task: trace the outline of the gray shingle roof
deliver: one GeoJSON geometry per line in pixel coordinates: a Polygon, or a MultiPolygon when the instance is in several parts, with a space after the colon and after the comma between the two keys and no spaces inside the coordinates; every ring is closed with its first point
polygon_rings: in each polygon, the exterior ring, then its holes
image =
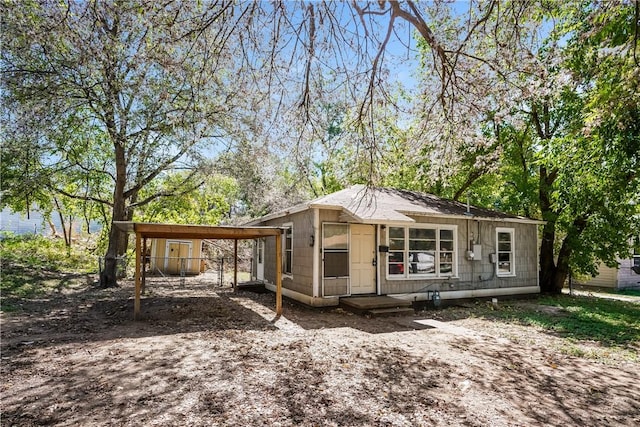
{"type": "Polygon", "coordinates": [[[488,209],[471,206],[455,201],[441,198],[434,195],[420,192],[388,188],[372,188],[361,185],[356,185],[342,190],[264,217],[253,222],[257,223],[307,209],[312,208],[333,209],[342,211],[358,222],[375,223],[385,223],[389,222],[412,223],[416,221],[410,216],[460,217],[504,221],[539,223],[544,222],[520,216],[513,215],[488,209]]]}

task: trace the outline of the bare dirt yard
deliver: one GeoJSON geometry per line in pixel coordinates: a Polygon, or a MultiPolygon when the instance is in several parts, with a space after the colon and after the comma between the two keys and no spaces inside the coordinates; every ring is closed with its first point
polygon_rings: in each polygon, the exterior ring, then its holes
{"type": "Polygon", "coordinates": [[[132,283],[126,282],[116,289],[103,290],[83,284],[38,300],[24,301],[18,311],[1,314],[1,426],[59,425],[268,426],[553,426],[640,425],[640,363],[637,358],[617,358],[598,343],[578,342],[578,357],[566,351],[566,340],[531,327],[511,324],[476,316],[463,306],[394,317],[368,318],[339,309],[312,309],[285,300],[283,317],[275,320],[273,295],[231,291],[189,278],[185,287],[176,279],[151,284],[142,302],[142,320],[133,322],[132,283]],[[604,357],[584,357],[596,353],[604,357]]]}

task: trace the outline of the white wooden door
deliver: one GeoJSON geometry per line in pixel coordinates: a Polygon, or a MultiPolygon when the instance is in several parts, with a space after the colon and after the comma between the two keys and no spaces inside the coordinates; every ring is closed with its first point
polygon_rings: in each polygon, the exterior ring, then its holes
{"type": "Polygon", "coordinates": [[[265,239],[258,239],[256,247],[256,280],[264,280],[264,261],[265,239]]]}
{"type": "Polygon", "coordinates": [[[374,259],[375,261],[375,227],[372,225],[350,224],[351,237],[350,241],[351,263],[351,271],[350,278],[351,294],[368,294],[376,292],[376,281],[374,259]]]}

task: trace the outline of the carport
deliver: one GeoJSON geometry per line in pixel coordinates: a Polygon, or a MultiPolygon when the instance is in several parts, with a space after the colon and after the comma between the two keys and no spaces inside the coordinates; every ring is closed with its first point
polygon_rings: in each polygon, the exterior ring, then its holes
{"type": "Polygon", "coordinates": [[[282,310],[282,241],[280,237],[283,229],[276,227],[254,226],[249,227],[163,224],[153,223],[141,223],[125,221],[114,221],[113,226],[125,232],[135,234],[136,239],[135,250],[135,284],[134,319],[138,318],[140,312],[141,294],[145,285],[144,262],[143,258],[146,251],[146,245],[147,239],[159,238],[174,239],[213,239],[234,240],[234,286],[237,286],[237,246],[238,240],[248,240],[273,236],[275,240],[276,254],[276,314],[281,316],[282,310]]]}

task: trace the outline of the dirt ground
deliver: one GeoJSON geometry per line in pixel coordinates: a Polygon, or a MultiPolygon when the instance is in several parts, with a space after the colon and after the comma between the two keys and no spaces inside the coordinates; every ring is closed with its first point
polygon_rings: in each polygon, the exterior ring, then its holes
{"type": "Polygon", "coordinates": [[[153,283],[142,303],[142,320],[133,322],[132,284],[128,282],[116,289],[102,290],[86,285],[42,299],[25,302],[21,310],[1,315],[1,425],[94,425],[295,426],[543,426],[640,425],[640,363],[611,359],[606,362],[570,356],[561,351],[561,339],[533,329],[470,316],[451,321],[448,310],[428,311],[408,316],[368,318],[338,309],[311,309],[285,300],[283,316],[275,321],[273,294],[237,293],[189,278],[186,287],[176,280],[153,283]]]}

